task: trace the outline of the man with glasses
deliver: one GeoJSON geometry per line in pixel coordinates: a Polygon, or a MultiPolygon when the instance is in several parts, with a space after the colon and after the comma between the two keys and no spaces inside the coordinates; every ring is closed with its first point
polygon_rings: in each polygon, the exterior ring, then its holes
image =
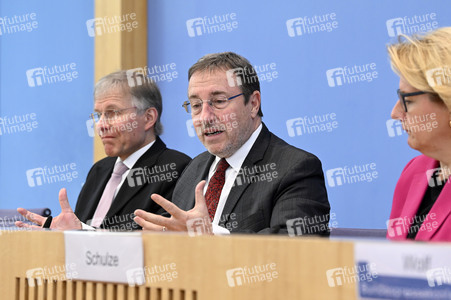
{"type": "MultiPolygon", "coordinates": [[[[140,85],[129,86],[128,75],[127,71],[120,71],[108,75],[99,80],[95,87],[94,96],[95,101],[94,108],[95,112],[91,115],[103,144],[107,157],[94,164],[79,195],[74,214],[68,202],[66,190],[62,189],[59,194],[62,213],[44,227],[59,229],[104,228],[114,230],[132,230],[140,228],[133,220],[133,212],[138,208],[157,213],[162,212],[162,208],[149,199],[151,194],[156,193],[163,195],[166,199],[171,199],[175,184],[184,169],[191,159],[184,154],[174,150],[168,149],[159,136],[162,132],[162,126],[160,120],[162,112],[162,101],[160,92],[156,84],[143,77],[140,85]]],[[[19,212],[33,222],[42,227],[48,219],[19,208],[19,212]]],[[[28,226],[21,222],[17,222],[17,226],[28,226]]]]}
{"type": "Polygon", "coordinates": [[[261,96],[258,78],[252,65],[244,58],[232,52],[205,55],[189,69],[188,100],[183,103],[184,109],[191,115],[198,137],[207,150],[192,160],[176,185],[171,203],[161,195],[152,195],[152,199],[166,210],[171,216],[167,217],[137,209],[135,221],[146,230],[161,231],[187,231],[194,234],[200,233],[228,233],[232,232],[251,233],[288,233],[296,235],[314,234],[319,235],[328,235],[329,207],[321,163],[317,157],[309,153],[291,146],[270,132],[262,121],[261,96]]]}

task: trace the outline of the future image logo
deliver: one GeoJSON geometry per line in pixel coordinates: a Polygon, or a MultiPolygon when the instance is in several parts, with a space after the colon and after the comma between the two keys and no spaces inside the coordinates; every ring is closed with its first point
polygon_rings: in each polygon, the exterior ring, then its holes
{"type": "Polygon", "coordinates": [[[173,80],[178,78],[178,72],[176,68],[176,63],[167,63],[167,64],[148,66],[131,69],[127,70],[126,73],[128,84],[131,87],[139,86],[149,82],[153,82],[157,83],[162,82],[172,82],[173,80]]]}
{"type": "Polygon", "coordinates": [[[244,84],[252,84],[258,81],[261,83],[265,81],[269,83],[278,78],[279,74],[277,70],[277,64],[274,62],[259,65],[255,65],[251,68],[243,68],[241,67],[227,70],[226,73],[227,80],[230,87],[241,86],[244,84]]]}
{"type": "Polygon", "coordinates": [[[238,186],[256,183],[263,182],[270,183],[278,178],[279,174],[277,170],[277,163],[266,163],[266,164],[247,166],[242,167],[239,171],[236,178],[233,186],[238,186]]]}
{"type": "Polygon", "coordinates": [[[338,223],[336,220],[336,216],[335,212],[330,214],[322,215],[306,216],[287,220],[286,222],[288,234],[290,237],[301,236],[307,234],[318,234],[324,232],[330,232],[329,226],[330,227],[334,228],[338,227],[338,223]]]}
{"type": "Polygon", "coordinates": [[[38,24],[36,16],[36,13],[27,13],[22,15],[6,16],[0,17],[0,35],[13,34],[20,32],[30,32],[38,28],[38,24]]]}
{"type": "Polygon", "coordinates": [[[31,113],[27,114],[10,116],[6,116],[0,117],[0,135],[12,134],[24,132],[30,132],[38,127],[38,123],[36,113],[31,113]]]}
{"type": "Polygon", "coordinates": [[[48,66],[40,67],[26,70],[26,74],[29,87],[34,87],[41,86],[45,84],[51,84],[63,82],[71,82],[78,77],[78,73],[76,63],[67,63],[67,64],[48,66]]]}
{"type": "Polygon", "coordinates": [[[130,187],[138,187],[147,184],[151,184],[159,182],[171,182],[177,180],[178,176],[177,168],[176,163],[168,163],[161,165],[155,165],[151,167],[146,166],[142,168],[140,167],[131,169],[127,176],[127,182],[130,187]]]}
{"type": "Polygon", "coordinates": [[[75,168],[77,168],[76,163],[66,163],[68,164],[56,165],[50,167],[46,166],[27,170],[26,173],[27,180],[29,187],[34,187],[41,186],[45,184],[50,184],[60,182],[72,182],[72,180],[78,178],[78,173],[75,168]]]}
{"type": "Polygon", "coordinates": [[[429,287],[433,287],[440,286],[444,284],[451,284],[451,269],[448,267],[441,267],[437,268],[431,269],[426,272],[427,279],[429,287]]]}
{"type": "Polygon", "coordinates": [[[210,217],[204,217],[206,218],[201,218],[189,219],[186,224],[187,225],[187,229],[189,236],[193,236],[192,237],[201,235],[206,234],[211,234],[212,232],[212,227],[210,217]]]}
{"type": "Polygon", "coordinates": [[[403,235],[409,233],[416,231],[417,232],[425,231],[430,232],[435,229],[440,225],[437,221],[437,215],[434,213],[430,213],[425,216],[421,216],[407,217],[401,217],[389,219],[386,223],[387,227],[387,235],[392,238],[405,236],[403,235]]]}
{"type": "Polygon", "coordinates": [[[127,270],[126,273],[127,281],[130,287],[133,287],[137,285],[144,285],[146,282],[151,283],[156,283],[165,281],[170,282],[178,278],[178,273],[176,263],[166,263],[168,264],[159,265],[147,266],[143,268],[135,268],[127,270]]]}
{"type": "Polygon", "coordinates": [[[389,137],[394,137],[399,136],[403,134],[403,130],[401,121],[393,119],[390,119],[386,121],[386,126],[388,133],[389,137]]]}
{"type": "Polygon", "coordinates": [[[145,70],[142,68],[136,68],[134,69],[130,69],[126,71],[127,81],[128,79],[128,85],[131,87],[140,86],[150,81],[146,74],[145,70]]]}
{"type": "Polygon", "coordinates": [[[433,187],[441,186],[446,183],[448,183],[451,181],[446,181],[445,178],[449,178],[451,173],[450,169],[446,167],[440,168],[442,167],[437,167],[439,168],[430,169],[426,171],[426,177],[428,181],[428,186],[433,187]]]}
{"type": "Polygon", "coordinates": [[[196,131],[193,124],[193,120],[191,118],[186,121],[186,125],[188,134],[189,137],[193,137],[197,136],[196,133],[196,131]]]}
{"type": "Polygon", "coordinates": [[[205,35],[214,34],[220,32],[230,32],[238,28],[238,24],[237,17],[236,13],[228,13],[222,15],[206,16],[202,18],[200,17],[189,19],[186,22],[187,31],[189,37],[196,37],[205,35]]]}
{"type": "Polygon", "coordinates": [[[376,163],[366,163],[368,164],[356,165],[350,167],[346,166],[327,170],[326,173],[326,177],[329,187],[336,187],[341,186],[347,184],[351,184],[361,182],[371,182],[378,178],[378,173],[376,169],[376,163]]]}
{"type": "Polygon", "coordinates": [[[95,135],[95,123],[93,119],[89,119],[86,121],[86,125],[88,133],[88,134],[90,137],[94,137],[95,135]]]}
{"type": "Polygon", "coordinates": [[[386,28],[387,26],[388,35],[391,37],[395,37],[405,32],[404,25],[404,20],[401,18],[393,18],[395,19],[390,19],[386,21],[386,28]]]}
{"type": "Polygon", "coordinates": [[[333,130],[338,128],[338,122],[336,119],[336,113],[326,113],[328,114],[310,116],[306,116],[298,118],[290,119],[286,121],[286,125],[288,134],[291,137],[301,136],[307,134],[311,134],[325,132],[330,132],[333,130]]]}
{"type": "Polygon", "coordinates": [[[256,82],[258,78],[256,74],[255,69],[251,68],[252,69],[238,67],[240,68],[231,69],[227,70],[226,73],[227,80],[230,87],[241,86],[244,84],[248,84],[256,82]]]}
{"type": "Polygon", "coordinates": [[[276,267],[276,263],[269,263],[262,265],[255,265],[251,267],[246,266],[227,270],[226,273],[227,280],[229,287],[237,287],[245,285],[249,285],[261,282],[270,282],[278,278],[279,275],[276,267]]]}
{"type": "Polygon", "coordinates": [[[414,134],[420,132],[430,132],[437,128],[438,128],[438,124],[437,117],[436,113],[427,113],[429,114],[416,115],[405,118],[401,121],[396,119],[390,119],[386,121],[386,126],[389,137],[394,137],[401,136],[406,131],[410,134],[414,134]]]}
{"type": "MultiPolygon", "coordinates": [[[[401,237],[404,233],[408,231],[405,226],[404,219],[402,218],[392,218],[394,219],[389,219],[387,222],[387,233],[389,237],[397,237],[397,236],[401,237]]],[[[409,223],[408,225],[407,223],[407,229],[408,227],[409,223]]]]}
{"type": "Polygon", "coordinates": [[[340,267],[327,270],[326,273],[327,280],[329,287],[333,287],[342,286],[346,284],[354,284],[357,282],[370,282],[379,276],[378,275],[375,266],[377,266],[373,263],[370,264],[361,262],[357,265],[350,267],[346,266],[344,267],[340,267]]]}
{"type": "Polygon", "coordinates": [[[100,36],[104,34],[120,32],[124,32],[125,31],[129,32],[134,29],[138,28],[138,22],[136,19],[136,13],[129,13],[121,16],[118,15],[114,16],[106,16],[102,18],[96,18],[87,20],[86,23],[87,30],[90,37],[100,36]]]}
{"type": "Polygon", "coordinates": [[[428,70],[426,73],[426,77],[429,85],[432,87],[446,85],[451,85],[451,67],[447,66],[443,66],[445,67],[440,67],[428,70]]]}
{"type": "Polygon", "coordinates": [[[86,26],[88,31],[88,35],[91,37],[95,37],[97,35],[102,35],[102,29],[101,22],[103,23],[102,19],[100,18],[96,18],[98,19],[90,19],[86,21],[86,26]]]}
{"type": "Polygon", "coordinates": [[[71,263],[64,265],[57,265],[49,267],[47,266],[30,269],[26,270],[26,277],[28,282],[28,286],[33,287],[37,285],[39,286],[43,284],[43,280],[50,281],[64,281],[68,280],[77,279],[78,277],[77,267],[75,263],[71,263]]]}
{"type": "Polygon", "coordinates": [[[408,17],[408,16],[393,18],[386,21],[386,26],[389,37],[396,37],[401,34],[411,35],[417,32],[429,32],[439,27],[436,13],[428,13],[421,15],[416,15],[408,17]]]}
{"type": "Polygon", "coordinates": [[[286,21],[287,32],[289,37],[294,37],[322,32],[330,32],[333,30],[338,28],[338,22],[336,19],[336,13],[330,13],[322,15],[316,15],[309,17],[307,16],[290,19],[286,21]]]}
{"type": "Polygon", "coordinates": [[[376,63],[367,63],[367,64],[348,66],[340,67],[327,70],[326,73],[327,80],[329,87],[336,87],[351,84],[363,82],[372,82],[373,80],[378,78],[378,73],[376,67],[376,63]]]}
{"type": "Polygon", "coordinates": [[[28,84],[30,87],[41,86],[44,84],[44,70],[41,68],[36,68],[34,69],[30,69],[26,71],[27,81],[28,79],[28,84]]]}
{"type": "Polygon", "coordinates": [[[220,116],[219,118],[209,119],[202,119],[198,118],[193,121],[192,117],[186,121],[186,125],[189,137],[201,136],[204,130],[209,129],[209,130],[226,131],[230,132],[235,129],[239,126],[237,119],[236,113],[230,113],[220,116]],[[194,122],[196,122],[196,126],[194,126],[194,122]]]}
{"type": "Polygon", "coordinates": [[[186,21],[187,31],[188,29],[188,35],[191,37],[201,36],[203,34],[204,30],[204,20],[201,18],[194,18],[186,21]]]}
{"type": "Polygon", "coordinates": [[[26,171],[26,173],[28,184],[31,187],[40,186],[44,184],[44,170],[41,168],[37,168],[33,169],[30,169],[26,171]]]}
{"type": "Polygon", "coordinates": [[[335,69],[330,69],[326,71],[327,81],[328,79],[328,85],[331,87],[340,86],[344,84],[344,73],[343,68],[333,68],[335,69]]]}
{"type": "Polygon", "coordinates": [[[139,285],[137,286],[145,284],[145,273],[143,268],[134,268],[126,271],[126,275],[129,286],[134,287],[132,286],[139,285]]]}

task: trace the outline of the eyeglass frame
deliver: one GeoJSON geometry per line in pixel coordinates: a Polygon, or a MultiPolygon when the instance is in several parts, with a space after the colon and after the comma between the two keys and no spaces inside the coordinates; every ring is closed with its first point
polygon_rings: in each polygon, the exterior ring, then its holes
{"type": "MultiPolygon", "coordinates": [[[[192,110],[191,107],[191,102],[188,100],[182,104],[182,107],[184,107],[187,113],[192,113],[188,110],[192,110]]],[[[209,107],[213,107],[216,109],[224,109],[225,107],[223,108],[217,108],[213,103],[211,99],[205,100],[203,100],[199,98],[195,100],[199,100],[203,103],[206,102],[211,106],[209,107]]],[[[224,99],[227,103],[226,107],[227,106],[230,100],[232,100],[242,95],[244,95],[244,93],[242,93],[229,97],[227,97],[224,99]]],[[[201,109],[198,113],[199,113],[203,110],[201,109]]]]}
{"type": "Polygon", "coordinates": [[[401,101],[402,104],[404,108],[405,112],[408,112],[405,97],[410,97],[425,94],[429,93],[427,92],[421,91],[409,93],[403,93],[399,88],[397,91],[398,96],[398,100],[401,101]]]}
{"type": "Polygon", "coordinates": [[[98,123],[103,115],[104,115],[107,120],[113,120],[113,117],[109,117],[105,114],[113,113],[114,114],[114,118],[117,118],[118,114],[122,112],[123,111],[131,109],[139,109],[135,106],[131,107],[117,110],[108,110],[104,112],[95,112],[90,114],[90,116],[94,123],[98,123]],[[97,115],[98,121],[95,120],[95,118],[97,115]]]}

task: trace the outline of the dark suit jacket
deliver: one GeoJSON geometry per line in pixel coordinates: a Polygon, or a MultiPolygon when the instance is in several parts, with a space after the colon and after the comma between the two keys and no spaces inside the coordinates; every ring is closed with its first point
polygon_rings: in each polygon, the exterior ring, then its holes
{"type": "MultiPolygon", "coordinates": [[[[298,232],[294,235],[313,234],[328,235],[328,225],[330,208],[324,181],[324,177],[320,160],[314,155],[288,144],[270,132],[263,123],[263,128],[242,166],[242,173],[238,175],[227,199],[219,225],[228,229],[232,232],[265,233],[285,233],[292,228],[287,228],[287,221],[300,218],[307,222],[311,219],[310,228],[299,226],[302,232],[298,232]]],[[[210,166],[216,157],[207,152],[204,152],[192,160],[183,173],[175,188],[172,201],[182,209],[187,210],[191,209],[194,205],[195,186],[202,180],[207,179],[210,166]]]]}
{"type": "MultiPolygon", "coordinates": [[[[106,228],[114,230],[131,230],[140,229],[139,225],[134,222],[132,213],[137,209],[142,209],[149,212],[161,214],[164,210],[152,200],[150,198],[151,194],[157,193],[170,201],[176,183],[182,172],[191,159],[186,155],[180,152],[174,150],[168,149],[158,136],[155,142],[138,160],[130,171],[126,179],[117,194],[106,216],[101,228],[106,228]],[[145,174],[151,174],[147,177],[143,177],[145,174]]],[[[89,173],[85,183],[79,195],[75,210],[75,213],[80,220],[85,223],[92,219],[106,185],[112,173],[117,157],[107,157],[94,164],[89,173]]]]}

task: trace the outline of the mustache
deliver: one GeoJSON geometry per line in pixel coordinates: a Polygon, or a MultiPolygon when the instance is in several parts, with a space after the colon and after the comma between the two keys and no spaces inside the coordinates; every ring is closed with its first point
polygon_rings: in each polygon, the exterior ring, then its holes
{"type": "Polygon", "coordinates": [[[209,120],[203,119],[205,120],[197,120],[193,121],[193,125],[197,127],[201,127],[203,129],[212,128],[221,126],[222,123],[218,120],[209,120]]]}
{"type": "Polygon", "coordinates": [[[198,130],[202,132],[215,130],[220,131],[224,131],[225,127],[226,128],[228,127],[224,124],[220,123],[205,123],[197,122],[199,123],[194,123],[194,125],[197,129],[198,130]]]}

